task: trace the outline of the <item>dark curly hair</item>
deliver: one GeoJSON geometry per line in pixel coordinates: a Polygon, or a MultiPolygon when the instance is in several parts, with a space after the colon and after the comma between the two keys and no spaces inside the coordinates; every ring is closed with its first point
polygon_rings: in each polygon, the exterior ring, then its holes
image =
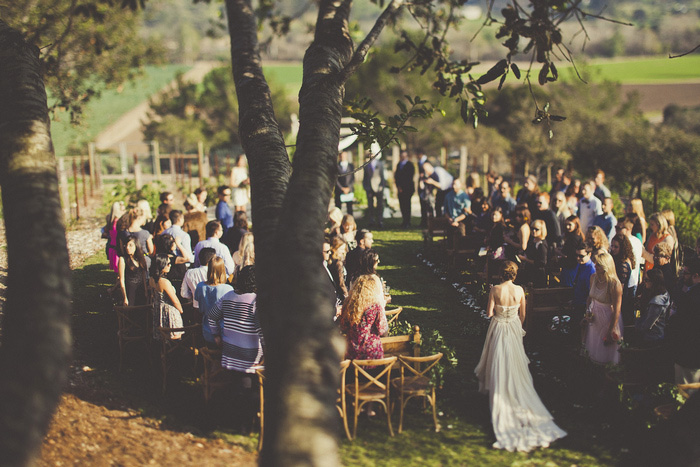
{"type": "Polygon", "coordinates": [[[174,245],[175,241],[172,235],[167,234],[156,235],[154,241],[156,254],[167,255],[171,253],[174,245]]]}
{"type": "Polygon", "coordinates": [[[624,262],[625,259],[629,259],[631,264],[631,268],[634,269],[636,265],[634,254],[631,243],[626,235],[619,233],[614,236],[611,242],[616,241],[620,246],[620,250],[617,256],[613,256],[617,264],[624,262]]]}
{"type": "Polygon", "coordinates": [[[362,251],[360,257],[358,261],[358,268],[357,272],[356,277],[367,274],[376,274],[376,266],[379,256],[375,249],[370,248],[362,251]]]}
{"type": "Polygon", "coordinates": [[[255,274],[255,266],[253,265],[243,267],[239,272],[236,279],[235,292],[240,295],[248,293],[256,293],[257,291],[256,281],[255,274]]]}

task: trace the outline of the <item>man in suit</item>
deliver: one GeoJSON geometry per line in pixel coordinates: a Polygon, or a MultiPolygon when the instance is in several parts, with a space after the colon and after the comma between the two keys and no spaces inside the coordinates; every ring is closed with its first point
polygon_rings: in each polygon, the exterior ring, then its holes
{"type": "Polygon", "coordinates": [[[372,159],[370,163],[365,166],[364,170],[363,187],[366,191],[368,203],[367,213],[370,226],[383,227],[384,193],[384,189],[386,185],[384,174],[384,167],[380,154],[372,159]]]}
{"type": "Polygon", "coordinates": [[[354,198],[352,195],[355,181],[354,176],[354,165],[348,159],[348,151],[341,151],[339,155],[338,170],[338,176],[336,181],[335,194],[335,204],[340,210],[343,203],[346,203],[346,213],[352,215],[353,213],[353,208],[354,198]],[[341,195],[344,198],[341,200],[341,195]]]}
{"type": "Polygon", "coordinates": [[[406,150],[402,150],[400,154],[400,159],[395,172],[394,177],[398,193],[398,198],[403,221],[400,227],[405,228],[410,227],[411,213],[411,199],[415,191],[414,178],[415,172],[415,168],[413,164],[409,159],[409,154],[406,150]]]}
{"type": "Polygon", "coordinates": [[[337,294],[337,288],[329,269],[328,270],[328,265],[331,259],[331,247],[330,240],[326,237],[323,242],[322,250],[323,258],[323,265],[325,273],[328,278],[327,286],[325,292],[328,299],[332,304],[333,314],[333,321],[337,320],[340,315],[342,303],[339,296],[337,294]]]}
{"type": "Polygon", "coordinates": [[[427,227],[428,212],[433,210],[430,203],[421,196],[421,188],[420,184],[423,179],[425,174],[424,164],[428,159],[423,149],[419,148],[415,151],[418,163],[419,179],[419,184],[418,191],[420,200],[421,212],[421,220],[420,227],[427,227]]]}

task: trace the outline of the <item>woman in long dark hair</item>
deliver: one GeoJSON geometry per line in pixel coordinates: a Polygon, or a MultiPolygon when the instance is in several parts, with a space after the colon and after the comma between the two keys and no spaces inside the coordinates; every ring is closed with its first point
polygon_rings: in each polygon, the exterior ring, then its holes
{"type": "Polygon", "coordinates": [[[636,266],[632,245],[626,235],[621,234],[617,234],[610,243],[610,252],[614,261],[617,275],[623,287],[622,304],[621,311],[623,323],[632,323],[634,319],[634,311],[633,309],[636,287],[630,287],[631,274],[636,266]]]}
{"type": "Polygon", "coordinates": [[[507,258],[515,260],[518,254],[523,254],[527,249],[530,240],[531,232],[530,226],[531,216],[530,210],[524,205],[520,205],[516,207],[514,219],[514,231],[509,235],[504,236],[504,241],[509,246],[507,254],[507,258]]]}
{"type": "MultiPolygon", "coordinates": [[[[149,285],[153,295],[154,315],[153,332],[154,330],[154,339],[159,340],[160,338],[159,327],[168,328],[181,328],[183,324],[182,316],[183,310],[175,289],[172,284],[165,276],[170,272],[171,265],[170,258],[166,255],[157,254],[154,258],[150,270],[150,274],[149,285]]],[[[177,331],[170,334],[171,339],[179,339],[184,332],[177,331]]]]}
{"type": "Polygon", "coordinates": [[[562,248],[556,250],[560,259],[561,271],[560,278],[562,286],[570,287],[573,286],[574,278],[578,262],[577,263],[576,252],[584,243],[584,236],[581,230],[580,222],[578,216],[572,215],[567,218],[565,224],[565,230],[562,248]]]}
{"type": "Polygon", "coordinates": [[[487,247],[492,259],[505,259],[504,248],[504,237],[506,230],[506,226],[503,214],[503,210],[500,206],[496,206],[492,209],[491,216],[492,225],[485,239],[485,244],[487,247]]]}
{"type": "Polygon", "coordinates": [[[146,276],[147,268],[145,259],[142,251],[134,237],[130,237],[127,241],[123,255],[119,256],[118,261],[118,283],[121,289],[123,296],[123,306],[129,306],[146,305],[146,276]]]}

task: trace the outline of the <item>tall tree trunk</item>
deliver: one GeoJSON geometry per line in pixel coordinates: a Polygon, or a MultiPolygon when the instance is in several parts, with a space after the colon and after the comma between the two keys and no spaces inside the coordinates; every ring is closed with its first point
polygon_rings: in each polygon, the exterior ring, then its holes
{"type": "Polygon", "coordinates": [[[31,463],[42,441],[66,380],[71,348],[70,325],[70,273],[54,154],[50,134],[46,95],[39,66],[39,49],[27,44],[20,35],[0,20],[0,177],[8,250],[9,277],[6,303],[3,310],[2,343],[0,350],[0,465],[26,465],[31,463]]]}
{"type": "Polygon", "coordinates": [[[338,418],[334,406],[342,344],[332,322],[333,302],[327,294],[327,278],[323,276],[321,249],[323,231],[336,170],[336,163],[344,87],[337,76],[351,56],[352,47],[347,28],[350,3],[321,2],[315,39],[305,55],[303,84],[300,94],[300,125],[292,175],[282,137],[275,119],[268,88],[262,72],[256,36],[256,22],[250,2],[245,0],[227,0],[227,7],[232,46],[232,62],[240,112],[240,136],[251,166],[252,207],[256,239],[256,274],[258,281],[258,302],[266,343],[265,361],[266,371],[266,425],[261,464],[278,466],[303,464],[331,466],[339,463],[337,448],[338,418]]]}

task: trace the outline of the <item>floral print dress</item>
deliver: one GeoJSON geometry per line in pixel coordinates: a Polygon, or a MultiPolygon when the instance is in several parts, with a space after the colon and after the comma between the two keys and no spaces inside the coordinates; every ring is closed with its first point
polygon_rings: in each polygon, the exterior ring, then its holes
{"type": "Polygon", "coordinates": [[[350,359],[380,359],[384,357],[384,353],[381,341],[381,336],[387,332],[388,326],[385,313],[384,308],[381,304],[375,303],[365,310],[359,323],[349,326],[349,328],[344,330],[346,332],[347,346],[345,358],[350,359]]]}

